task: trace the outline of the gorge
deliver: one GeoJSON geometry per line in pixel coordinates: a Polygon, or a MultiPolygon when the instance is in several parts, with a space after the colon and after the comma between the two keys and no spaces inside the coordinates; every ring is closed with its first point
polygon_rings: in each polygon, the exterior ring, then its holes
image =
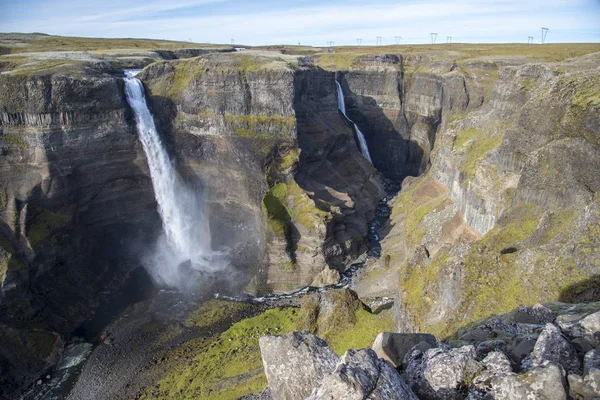
{"type": "MultiPolygon", "coordinates": [[[[258,338],[306,329],[325,339],[335,354],[370,346],[379,332],[430,333],[454,347],[481,343],[464,335],[484,326],[504,341],[509,356],[523,334],[489,319],[498,313],[509,326],[518,307],[544,303],[559,317],[597,311],[600,238],[600,130],[598,90],[600,48],[596,45],[492,46],[341,48],[334,53],[294,46],[243,49],[165,42],[156,49],[143,50],[48,52],[44,59],[26,52],[0,55],[0,209],[2,219],[0,261],[1,395],[7,398],[68,398],[72,399],[235,398],[262,391],[273,377],[264,374],[258,338]],[[130,278],[141,275],[147,289],[136,300],[124,302],[96,335],[78,335],[79,329],[102,310],[130,278]],[[87,355],[69,370],[69,382],[58,382],[62,364],[75,346],[87,355]],[[340,277],[360,263],[346,289],[339,288],[340,277]],[[267,303],[225,300],[241,296],[273,298],[267,303]],[[285,296],[307,287],[314,288],[291,299],[285,296]]],[[[3,40],[31,45],[40,38],[12,36],[3,40]]],[[[531,323],[537,341],[546,319],[531,323]]],[[[484,358],[468,353],[479,364],[484,358]]]]}

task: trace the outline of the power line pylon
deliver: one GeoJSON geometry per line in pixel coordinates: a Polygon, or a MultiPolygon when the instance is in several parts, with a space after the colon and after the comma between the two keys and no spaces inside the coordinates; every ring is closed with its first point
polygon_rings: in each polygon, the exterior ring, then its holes
{"type": "Polygon", "coordinates": [[[397,46],[400,42],[400,40],[403,38],[400,36],[395,36],[395,41],[397,46]]]}
{"type": "Polygon", "coordinates": [[[355,39],[357,40],[357,45],[359,45],[359,47],[362,43],[362,39],[360,38],[355,39]]]}
{"type": "Polygon", "coordinates": [[[548,28],[542,27],[541,30],[541,43],[544,44],[547,36],[547,34],[549,30],[548,28]]]}
{"type": "Polygon", "coordinates": [[[534,38],[533,36],[528,36],[528,44],[533,44],[534,38]]]}
{"type": "Polygon", "coordinates": [[[377,36],[376,39],[376,45],[378,46],[382,45],[382,38],[381,36],[377,36]]]}
{"type": "Polygon", "coordinates": [[[430,33],[431,37],[431,40],[432,44],[435,44],[435,42],[437,38],[438,33],[430,33]]]}
{"type": "Polygon", "coordinates": [[[447,36],[447,43],[450,44],[452,43],[452,38],[451,36],[447,36]]]}

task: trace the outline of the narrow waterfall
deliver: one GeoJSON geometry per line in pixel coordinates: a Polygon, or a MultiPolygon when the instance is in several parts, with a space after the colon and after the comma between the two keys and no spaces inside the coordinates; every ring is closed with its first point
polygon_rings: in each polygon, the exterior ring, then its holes
{"type": "Polygon", "coordinates": [[[371,159],[365,137],[356,124],[347,116],[346,112],[344,96],[342,88],[339,82],[336,80],[337,91],[338,97],[338,108],[347,119],[353,124],[356,131],[359,142],[360,148],[363,155],[367,158],[370,163],[372,163],[372,159],[371,159]]]}
{"type": "Polygon", "coordinates": [[[169,286],[181,287],[189,284],[194,272],[213,272],[223,267],[222,254],[211,251],[210,234],[207,218],[205,217],[203,200],[199,193],[191,190],[182,182],[171,161],[156,129],[152,115],[147,106],[143,85],[135,76],[139,70],[126,71],[125,84],[126,98],[134,113],[138,133],[146,155],[158,208],[162,223],[164,234],[159,240],[156,248],[145,263],[156,280],[169,286]]]}

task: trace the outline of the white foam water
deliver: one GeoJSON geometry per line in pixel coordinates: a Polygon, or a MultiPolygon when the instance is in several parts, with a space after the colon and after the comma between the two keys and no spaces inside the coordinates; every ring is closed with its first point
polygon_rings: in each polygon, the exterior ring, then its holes
{"type": "Polygon", "coordinates": [[[338,108],[343,115],[353,124],[356,131],[359,142],[359,146],[362,153],[368,160],[372,165],[372,161],[364,135],[360,130],[356,124],[347,116],[346,112],[344,96],[342,88],[339,82],[337,80],[336,82],[338,98],[338,108]]]}
{"type": "Polygon", "coordinates": [[[155,250],[147,258],[144,263],[157,282],[171,286],[183,288],[193,285],[194,272],[214,272],[227,266],[223,252],[216,252],[211,249],[211,239],[208,221],[205,214],[204,200],[201,191],[193,191],[182,182],[171,161],[155,126],[153,117],[147,105],[142,82],[135,77],[139,70],[130,70],[125,73],[125,89],[127,100],[134,113],[138,134],[147,158],[159,213],[161,217],[164,234],[159,239],[155,250]]]}

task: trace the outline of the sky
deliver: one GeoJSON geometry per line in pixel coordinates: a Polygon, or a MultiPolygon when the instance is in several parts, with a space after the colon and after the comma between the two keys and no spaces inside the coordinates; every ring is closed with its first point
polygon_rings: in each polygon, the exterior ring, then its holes
{"type": "Polygon", "coordinates": [[[382,37],[382,44],[395,44],[398,36],[401,44],[431,43],[431,32],[438,32],[437,43],[445,43],[450,35],[453,42],[486,43],[526,43],[530,35],[539,43],[541,39],[541,27],[549,27],[546,42],[600,42],[600,0],[394,0],[297,0],[293,2],[272,0],[245,1],[237,0],[0,0],[0,32],[40,32],[49,34],[69,36],[122,38],[149,38],[190,41],[202,43],[234,43],[250,45],[296,44],[324,46],[331,40],[337,45],[355,45],[360,37],[363,45],[375,45],[377,36],[382,37]]]}

